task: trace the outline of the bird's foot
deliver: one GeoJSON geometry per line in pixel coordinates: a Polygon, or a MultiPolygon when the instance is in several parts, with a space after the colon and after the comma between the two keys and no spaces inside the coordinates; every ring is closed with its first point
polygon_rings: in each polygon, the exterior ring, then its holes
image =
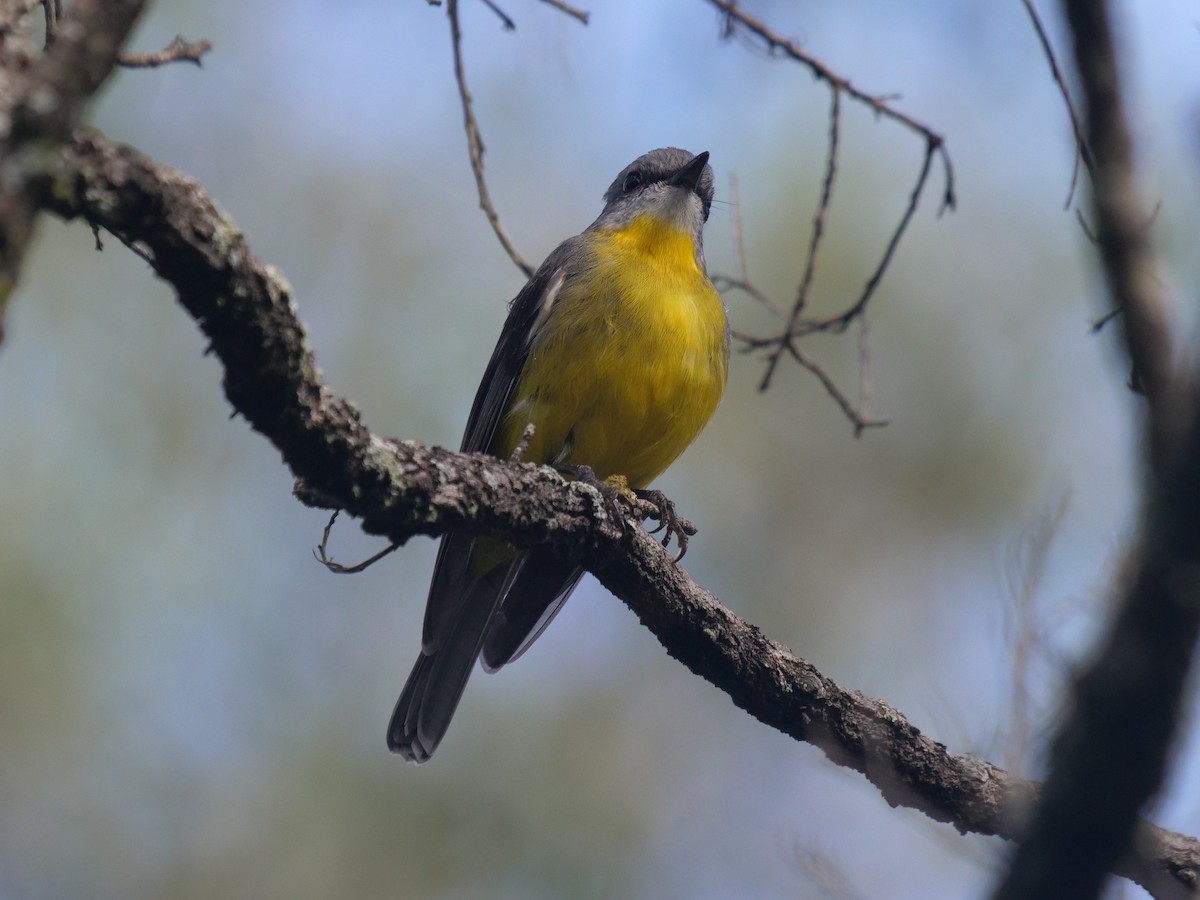
{"type": "Polygon", "coordinates": [[[624,475],[614,475],[601,480],[592,468],[585,465],[561,464],[554,467],[559,471],[595,488],[603,497],[610,515],[624,528],[626,516],[631,514],[641,521],[654,518],[659,524],[647,533],[654,534],[664,532],[661,543],[665,549],[673,536],[680,550],[673,561],[677,563],[686,553],[689,537],[697,533],[697,529],[690,521],[676,513],[674,503],[660,490],[632,489],[624,475]]]}
{"type": "Polygon", "coordinates": [[[697,533],[697,527],[687,519],[677,514],[674,503],[662,491],[651,489],[639,489],[633,492],[636,498],[638,514],[644,519],[653,517],[659,524],[648,533],[655,534],[662,531],[661,545],[666,549],[672,537],[675,538],[679,551],[672,561],[678,563],[686,553],[689,538],[697,533]]]}

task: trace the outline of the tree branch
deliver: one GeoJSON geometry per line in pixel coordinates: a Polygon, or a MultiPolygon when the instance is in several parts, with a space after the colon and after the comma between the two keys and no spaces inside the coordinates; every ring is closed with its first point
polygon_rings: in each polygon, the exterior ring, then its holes
{"type": "Polygon", "coordinates": [[[176,36],[165,48],[155,52],[133,52],[121,53],[118,57],[118,63],[125,68],[154,68],[174,62],[184,61],[193,63],[198,67],[202,65],[204,56],[212,49],[211,41],[204,39],[197,41],[185,41],[182,36],[176,36]]]}
{"type": "Polygon", "coordinates": [[[37,209],[28,190],[40,174],[48,170],[59,144],[66,140],[77,123],[85,105],[113,70],[119,50],[142,12],[143,0],[79,0],[57,29],[53,45],[25,71],[17,72],[4,65],[3,74],[13,84],[0,93],[0,342],[8,300],[16,286],[25,251],[32,236],[34,218],[37,209]]]}
{"type": "MultiPolygon", "coordinates": [[[[344,509],[362,519],[364,530],[400,542],[453,529],[494,536],[524,546],[548,547],[585,565],[641,619],[671,655],[730,696],[734,703],[767,725],[820,748],[833,761],[863,773],[890,804],[912,807],[964,831],[1014,838],[1023,811],[1037,797],[1038,787],[982,760],[951,754],[886,704],[844,689],[725,607],[674,564],[655,540],[641,529],[611,520],[601,495],[585,484],[565,481],[551,470],[371,435],[352,404],[334,395],[321,379],[283,276],[254,257],[234,224],[195,182],[93,132],[86,132],[64,153],[60,172],[40,195],[45,206],[65,218],[80,217],[143,249],[156,272],[174,287],[181,303],[195,319],[224,366],[224,390],[233,407],[274,444],[299,480],[298,496],[309,505],[344,509]]],[[[1115,870],[1146,886],[1187,884],[1200,870],[1200,847],[1194,839],[1143,824],[1137,852],[1116,864],[1115,870]]]]}
{"type": "MultiPolygon", "coordinates": [[[[1093,201],[1101,259],[1114,305],[1124,311],[1124,336],[1136,386],[1145,396],[1146,503],[1140,542],[1129,564],[1120,604],[1095,655],[1074,685],[1074,707],[1055,739],[1044,797],[996,897],[1006,899],[1096,897],[1106,872],[1134,841],[1137,815],[1161,787],[1200,625],[1200,535],[1195,524],[1200,504],[1200,396],[1196,375],[1177,363],[1164,309],[1163,286],[1146,232],[1151,218],[1138,190],[1107,7],[1103,0],[1065,0],[1086,112],[1087,143],[1094,155],[1093,201]]],[[[1198,889],[1195,873],[1157,896],[1189,896],[1198,889]]]]}
{"type": "MultiPolygon", "coordinates": [[[[726,38],[741,33],[761,43],[771,55],[778,53],[808,69],[814,77],[828,86],[831,93],[826,165],[818,207],[812,219],[812,229],[801,281],[789,314],[779,314],[782,324],[780,332],[764,337],[733,333],[747,350],[766,349],[766,366],[758,389],[767,390],[785,352],[814,374],[854,426],[856,438],[865,428],[886,425],[886,421],[872,417],[866,404],[852,405],[825,370],[799,349],[798,340],[813,333],[844,333],[853,321],[865,322],[868,307],[924,194],[935,156],[941,159],[945,180],[939,214],[955,206],[954,170],[942,135],[893,106],[891,97],[869,95],[799,46],[741,8],[735,0],[707,0],[722,13],[726,38]],[[926,148],[915,187],[878,263],[857,298],[840,312],[818,318],[804,318],[812,288],[816,262],[820,251],[837,174],[843,96],[868,107],[879,117],[890,119],[923,139],[926,148]]],[[[718,277],[713,280],[724,288],[740,288],[763,302],[763,293],[753,286],[746,274],[744,261],[739,252],[741,278],[718,277]]],[[[860,334],[860,371],[867,371],[866,343],[860,334]]]]}

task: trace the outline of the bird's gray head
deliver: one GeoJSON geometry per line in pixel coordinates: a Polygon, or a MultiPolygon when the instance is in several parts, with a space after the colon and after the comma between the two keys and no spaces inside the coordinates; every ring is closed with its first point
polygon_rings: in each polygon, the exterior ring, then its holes
{"type": "Polygon", "coordinates": [[[708,151],[696,155],[678,148],[662,148],[645,153],[622,170],[604,195],[606,206],[592,227],[609,230],[622,227],[642,215],[650,215],[692,234],[699,250],[701,244],[701,231],[709,215],[714,193],[714,177],[712,168],[707,163],[708,151]]]}

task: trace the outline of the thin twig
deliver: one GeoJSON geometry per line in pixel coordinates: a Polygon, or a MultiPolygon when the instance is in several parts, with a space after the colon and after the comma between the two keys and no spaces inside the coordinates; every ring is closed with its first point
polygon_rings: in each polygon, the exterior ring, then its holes
{"type": "Polygon", "coordinates": [[[1090,328],[1090,332],[1094,334],[1099,332],[1105,327],[1114,319],[1121,314],[1122,310],[1120,307],[1112,309],[1093,321],[1090,328]]]}
{"type": "Polygon", "coordinates": [[[170,63],[180,61],[192,62],[198,66],[202,66],[202,57],[212,49],[212,43],[206,39],[194,42],[185,41],[181,36],[176,36],[173,41],[160,51],[143,53],[123,53],[118,56],[118,64],[128,68],[153,68],[170,63]]]}
{"type": "Polygon", "coordinates": [[[927,144],[923,164],[905,210],[894,232],[876,269],[867,282],[862,293],[852,306],[840,314],[824,319],[800,323],[795,336],[824,331],[840,332],[845,330],[851,321],[862,314],[879,284],[917,208],[931,169],[932,160],[937,148],[933,144],[927,144]]]}
{"type": "MultiPolygon", "coordinates": [[[[818,253],[824,233],[825,221],[831,201],[837,170],[837,155],[840,142],[841,114],[841,89],[835,85],[831,89],[831,103],[829,119],[828,153],[820,200],[813,218],[812,228],[805,266],[797,296],[792,308],[785,333],[789,335],[794,333],[807,302],[813,280],[818,253]]],[[[788,342],[780,341],[768,358],[765,372],[758,389],[765,392],[768,388],[780,358],[788,342]]]]}
{"type": "MultiPolygon", "coordinates": [[[[814,216],[805,267],[795,301],[782,334],[763,339],[735,331],[732,336],[745,345],[745,350],[770,347],[766,369],[759,385],[759,391],[765,391],[769,386],[780,357],[786,351],[817,378],[854,426],[857,438],[866,427],[883,427],[888,421],[872,419],[867,412],[870,393],[869,358],[865,343],[866,329],[860,334],[860,403],[856,408],[819,364],[797,346],[794,336],[810,291],[836,179],[841,120],[840,88],[831,88],[828,149],[822,192],[814,216]]],[[[749,276],[741,235],[740,198],[737,193],[736,181],[733,181],[734,228],[735,254],[740,272],[739,277],[718,276],[713,279],[719,290],[739,289],[752,296],[782,319],[785,315],[781,307],[754,286],[749,276]]],[[[860,316],[865,305],[863,301],[854,315],[860,316]]]]}
{"type": "Polygon", "coordinates": [[[462,36],[458,14],[458,0],[447,0],[447,11],[450,22],[455,76],[459,91],[471,165],[481,206],[497,238],[505,251],[527,278],[532,276],[534,269],[518,252],[501,223],[499,216],[491,200],[484,173],[483,156],[485,148],[473,109],[472,99],[467,83],[461,49],[462,36]]]}
{"type": "Polygon", "coordinates": [[[744,29],[764,42],[769,52],[781,51],[787,56],[807,67],[815,77],[844,92],[848,96],[868,106],[878,115],[888,118],[923,136],[928,146],[941,157],[945,176],[945,185],[939,214],[954,207],[956,200],[953,168],[943,137],[929,127],[892,106],[893,96],[873,96],[858,89],[848,79],[838,75],[791,40],[776,33],[763,22],[742,10],[734,0],[707,0],[724,14],[726,19],[725,36],[735,34],[734,23],[740,24],[744,29]]]}
{"type": "MultiPolygon", "coordinates": [[[[873,394],[873,380],[871,376],[871,359],[869,347],[869,323],[867,317],[863,316],[859,320],[859,337],[858,342],[859,364],[859,400],[858,409],[865,415],[869,415],[873,394]]],[[[856,438],[861,433],[861,429],[856,434],[856,438]]]]}
{"type": "Polygon", "coordinates": [[[521,437],[512,452],[509,458],[511,462],[522,462],[535,434],[535,426],[532,421],[526,424],[521,437]]]}
{"type": "Polygon", "coordinates": [[[576,19],[585,25],[589,24],[589,20],[590,14],[586,11],[577,8],[561,0],[541,0],[545,3],[576,19]]]}
{"type": "Polygon", "coordinates": [[[863,430],[870,428],[885,427],[890,420],[871,418],[855,407],[836,385],[832,379],[817,362],[810,357],[793,341],[789,341],[786,348],[799,364],[816,376],[830,397],[835,401],[855,427],[855,437],[859,436],[863,430]]]}
{"type": "Polygon", "coordinates": [[[314,552],[315,558],[333,574],[355,574],[360,573],[399,548],[401,544],[393,542],[384,549],[358,564],[347,566],[333,560],[328,554],[327,549],[333,527],[339,514],[339,510],[335,510],[323,530],[322,539],[318,547],[314,552]]]}
{"type": "Polygon", "coordinates": [[[516,29],[515,21],[510,17],[492,0],[482,0],[483,3],[499,17],[505,30],[512,31],[516,29]]]}
{"type": "Polygon", "coordinates": [[[1094,160],[1084,135],[1082,124],[1071,97],[1065,77],[1059,65],[1046,31],[1032,0],[1022,0],[1029,15],[1050,67],[1052,76],[1062,95],[1069,117],[1076,145],[1076,154],[1071,181],[1066,203],[1066,208],[1070,207],[1077,180],[1078,165],[1081,160],[1094,180],[1094,160]]]}
{"type": "Polygon", "coordinates": [[[1064,202],[1064,210],[1071,208],[1074,197],[1074,193],[1078,185],[1082,157],[1078,150],[1073,156],[1072,166],[1067,197],[1064,202]]]}
{"type": "MultiPolygon", "coordinates": [[[[769,348],[766,367],[759,390],[768,389],[783,353],[788,353],[815,374],[855,424],[856,432],[884,422],[871,419],[865,412],[871,393],[870,358],[866,343],[866,328],[859,335],[860,376],[860,404],[857,410],[838,389],[830,390],[833,381],[797,348],[797,339],[816,332],[842,333],[855,319],[861,320],[893,257],[927,186],[934,156],[941,160],[945,180],[937,215],[954,208],[956,200],[953,166],[942,135],[893,106],[894,96],[867,94],[800,47],[742,9],[735,0],[708,0],[724,17],[723,37],[730,38],[743,34],[758,42],[772,56],[780,54],[805,66],[815,78],[828,84],[832,92],[827,159],[821,197],[813,221],[813,228],[805,268],[783,333],[766,338],[734,334],[748,349],[769,348]],[[889,119],[924,138],[925,154],[912,195],[876,267],[855,302],[839,314],[817,319],[803,318],[812,290],[816,262],[836,178],[843,95],[870,108],[878,116],[889,119]]],[[[760,299],[739,259],[742,275],[738,278],[724,277],[718,281],[724,289],[737,288],[760,299]]],[[[735,221],[735,229],[740,230],[740,221],[735,221]]]]}
{"type": "Polygon", "coordinates": [[[1089,224],[1085,218],[1083,212],[1077,208],[1076,211],[1076,219],[1087,240],[1094,245],[1098,245],[1098,240],[1094,230],[1089,224]]]}
{"type": "Polygon", "coordinates": [[[835,87],[831,90],[831,102],[829,116],[828,152],[819,205],[814,217],[805,269],[792,312],[791,326],[798,320],[807,304],[815,271],[816,260],[825,229],[825,223],[831,203],[837,172],[837,164],[841,127],[841,90],[835,87]]]}

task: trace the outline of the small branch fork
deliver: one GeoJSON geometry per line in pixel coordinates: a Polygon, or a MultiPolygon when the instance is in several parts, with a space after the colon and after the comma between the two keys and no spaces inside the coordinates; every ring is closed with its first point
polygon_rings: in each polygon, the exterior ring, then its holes
{"type": "Polygon", "coordinates": [[[869,352],[863,329],[859,343],[859,401],[852,403],[823,368],[798,346],[801,339],[815,333],[842,334],[855,320],[865,324],[866,310],[888,267],[926,189],[935,157],[942,162],[944,185],[938,215],[955,206],[954,170],[942,136],[891,105],[892,98],[866,94],[798,46],[749,14],[732,0],[708,0],[724,17],[726,38],[742,33],[761,42],[772,56],[778,52],[808,68],[815,77],[828,85],[831,93],[828,150],[820,200],[813,217],[811,235],[798,291],[790,310],[785,313],[776,303],[768,303],[763,292],[754,286],[747,274],[740,242],[740,212],[736,220],[740,277],[714,279],[720,289],[739,289],[765,305],[784,324],[778,333],[764,337],[735,333],[745,351],[766,350],[766,367],[758,388],[768,390],[781,359],[785,353],[814,375],[852,423],[857,437],[867,428],[887,425],[887,420],[872,417],[869,406],[870,386],[869,352]],[[828,317],[808,317],[804,315],[811,295],[817,261],[836,182],[841,131],[842,102],[844,97],[866,105],[880,117],[890,119],[920,136],[926,144],[923,161],[907,205],[879,261],[858,297],[844,310],[828,317]]]}
{"type": "MultiPolygon", "coordinates": [[[[128,68],[154,68],[171,63],[182,61],[191,62],[198,66],[202,65],[202,57],[212,49],[212,43],[206,39],[193,42],[187,41],[181,36],[177,36],[165,48],[156,52],[119,52],[116,59],[118,65],[128,68]]],[[[57,36],[59,23],[62,15],[62,7],[59,0],[40,0],[45,16],[46,47],[50,46],[57,36]]]]}
{"type": "Polygon", "coordinates": [[[779,52],[808,68],[815,78],[825,82],[834,90],[841,91],[854,100],[868,106],[879,116],[890,119],[923,137],[926,143],[928,155],[937,155],[942,161],[945,177],[945,182],[939,214],[954,207],[956,202],[953,166],[942,136],[927,126],[890,105],[893,97],[870,95],[855,87],[848,79],[838,75],[791,40],[781,36],[760,20],[747,13],[733,0],[707,0],[724,14],[726,22],[726,37],[732,37],[739,27],[749,34],[761,40],[771,55],[779,52]]]}

